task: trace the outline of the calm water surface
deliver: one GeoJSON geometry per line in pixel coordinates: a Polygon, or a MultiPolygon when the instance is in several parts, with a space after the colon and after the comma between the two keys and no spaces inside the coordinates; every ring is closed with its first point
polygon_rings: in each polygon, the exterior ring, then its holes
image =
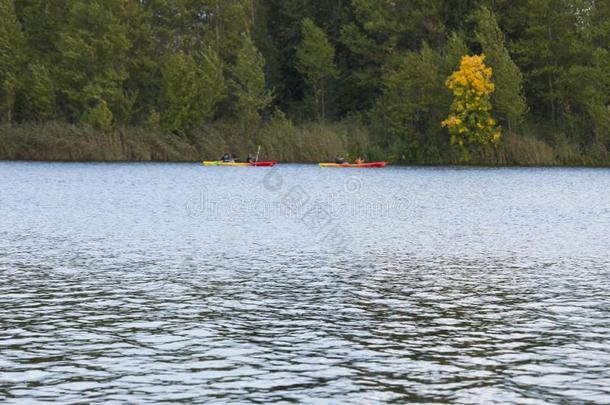
{"type": "Polygon", "coordinates": [[[610,402],[610,171],[601,169],[502,169],[390,168],[379,170],[336,170],[288,164],[277,169],[206,168],[193,164],[81,164],[0,162],[0,402],[20,404],[45,401],[91,403],[215,402],[398,403],[412,402],[505,403],[610,402]]]}

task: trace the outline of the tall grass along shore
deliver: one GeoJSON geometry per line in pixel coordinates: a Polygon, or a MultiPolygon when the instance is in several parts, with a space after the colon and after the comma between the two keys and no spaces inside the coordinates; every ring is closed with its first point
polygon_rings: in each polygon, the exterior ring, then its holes
{"type": "Polygon", "coordinates": [[[204,160],[215,160],[227,150],[239,159],[253,152],[261,144],[261,156],[267,159],[274,159],[284,162],[312,163],[332,160],[337,153],[345,154],[350,158],[362,157],[368,160],[388,160],[394,164],[435,165],[544,166],[572,165],[577,166],[610,166],[610,155],[602,146],[583,149],[560,138],[551,143],[532,135],[507,135],[499,145],[475,148],[469,161],[465,163],[457,153],[443,153],[438,151],[452,151],[452,148],[432,148],[414,158],[409,158],[390,148],[381,148],[367,129],[347,122],[323,125],[314,123],[298,126],[285,121],[263,125],[246,137],[239,133],[238,127],[227,124],[211,126],[187,137],[165,132],[161,130],[141,127],[126,127],[105,131],[86,126],[56,122],[44,123],[32,123],[0,126],[0,160],[90,161],[119,161],[194,162],[204,160]]]}

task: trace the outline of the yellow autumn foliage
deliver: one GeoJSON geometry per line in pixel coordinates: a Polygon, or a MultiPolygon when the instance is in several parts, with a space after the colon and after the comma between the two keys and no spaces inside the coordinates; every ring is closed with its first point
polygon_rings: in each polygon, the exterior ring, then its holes
{"type": "Polygon", "coordinates": [[[490,100],[495,88],[492,81],[493,73],[492,68],[485,65],[485,55],[466,56],[462,57],[459,69],[452,74],[446,81],[446,85],[452,92],[454,96],[450,114],[441,124],[449,130],[452,143],[458,145],[462,150],[465,159],[469,158],[466,145],[496,143],[501,140],[501,132],[495,121],[491,116],[492,106],[490,100]]]}

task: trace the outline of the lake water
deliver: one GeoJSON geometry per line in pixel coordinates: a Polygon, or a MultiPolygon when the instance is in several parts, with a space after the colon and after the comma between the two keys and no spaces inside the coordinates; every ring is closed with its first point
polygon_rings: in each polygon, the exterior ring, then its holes
{"type": "Polygon", "coordinates": [[[203,167],[196,164],[101,164],[0,162],[0,403],[48,402],[77,403],[228,402],[383,403],[428,402],[481,403],[610,402],[610,169],[389,168],[378,170],[323,169],[309,165],[283,165],[276,169],[203,167]]]}

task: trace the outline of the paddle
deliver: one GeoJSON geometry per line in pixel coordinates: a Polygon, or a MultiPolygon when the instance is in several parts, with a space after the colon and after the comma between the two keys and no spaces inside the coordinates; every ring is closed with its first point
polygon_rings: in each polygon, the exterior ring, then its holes
{"type": "Polygon", "coordinates": [[[255,162],[258,162],[260,151],[261,147],[259,144],[255,160],[255,162]]]}

